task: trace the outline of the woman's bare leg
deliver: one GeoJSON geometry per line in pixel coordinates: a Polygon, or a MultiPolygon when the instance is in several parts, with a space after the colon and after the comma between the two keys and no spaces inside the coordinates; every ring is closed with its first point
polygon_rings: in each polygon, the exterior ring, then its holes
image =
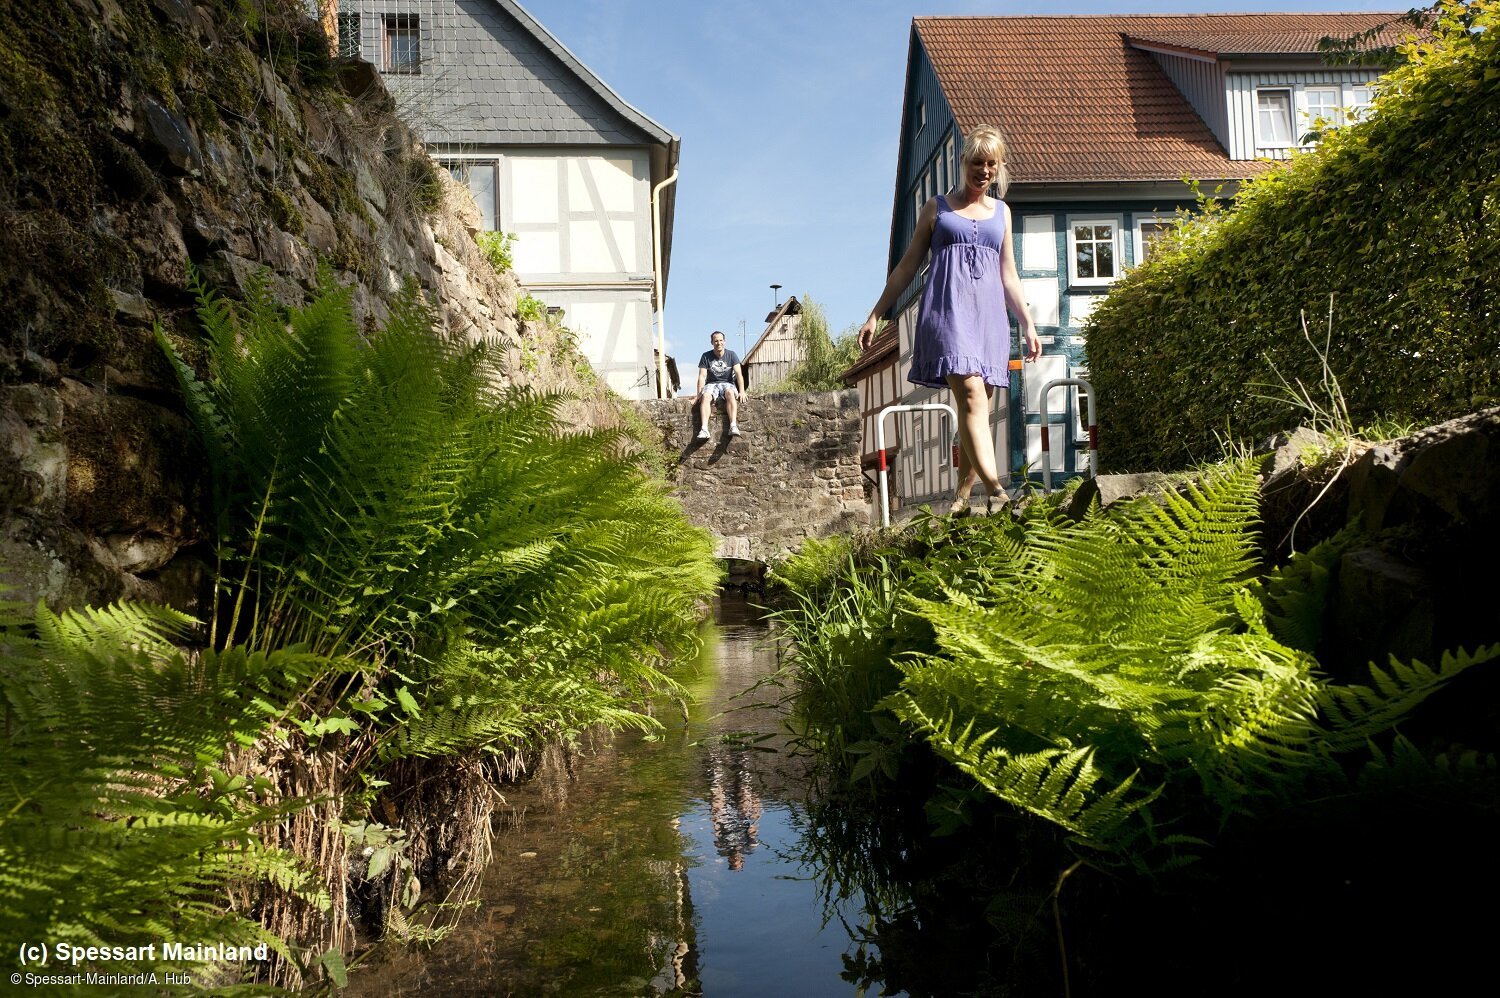
{"type": "Polygon", "coordinates": [[[1004,494],[997,474],[993,443],[989,426],[988,392],[981,376],[977,374],[964,375],[948,375],[946,379],[955,403],[959,424],[961,487],[965,479],[969,477],[971,489],[973,475],[983,482],[992,497],[1004,494]]]}

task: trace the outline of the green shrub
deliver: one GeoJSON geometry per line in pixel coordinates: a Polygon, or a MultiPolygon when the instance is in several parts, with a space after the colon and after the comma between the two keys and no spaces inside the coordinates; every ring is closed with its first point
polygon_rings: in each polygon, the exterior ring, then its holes
{"type": "Polygon", "coordinates": [[[525,294],[517,302],[517,314],[522,321],[541,321],[547,316],[547,307],[543,301],[529,294],[525,294]]]}
{"type": "Polygon", "coordinates": [[[1345,390],[1349,415],[1356,426],[1387,418],[1424,425],[1500,401],[1500,172],[1500,6],[1487,2],[1445,5],[1434,43],[1405,49],[1409,61],[1384,78],[1372,115],[1361,123],[1328,131],[1317,149],[1245,186],[1230,209],[1187,223],[1107,295],[1087,325],[1091,376],[1108,413],[1101,457],[1110,468],[1183,467],[1218,454],[1217,434],[1254,439],[1296,423],[1296,411],[1266,397],[1266,383],[1317,384],[1322,363],[1303,335],[1303,315],[1319,344],[1332,324],[1327,360],[1345,390]]]}
{"type": "Polygon", "coordinates": [[[513,234],[500,231],[485,231],[476,235],[476,241],[486,260],[493,266],[497,273],[505,273],[513,270],[513,257],[512,246],[517,237],[513,234]]]}
{"type": "MultiPolygon", "coordinates": [[[[0,929],[9,938],[85,947],[171,941],[258,946],[287,957],[285,942],[220,900],[224,892],[271,879],[325,910],[330,899],[306,868],[285,851],[264,846],[259,832],[311,802],[279,799],[266,779],[233,775],[229,757],[273,728],[284,705],[322,675],[344,671],[339,664],[296,649],[247,654],[243,649],[189,653],[174,645],[187,639],[192,621],[169,609],[128,604],[54,614],[43,605],[26,615],[0,602],[0,700],[6,716],[0,746],[0,929]]],[[[126,972],[189,973],[198,978],[233,970],[198,958],[167,959],[159,947],[127,962],[126,972]]],[[[97,963],[79,970],[120,968],[97,963]]]]}
{"type": "Polygon", "coordinates": [[[786,390],[795,392],[836,391],[846,388],[839,376],[858,359],[860,352],[856,340],[856,330],[847,330],[835,340],[830,333],[823,306],[805,295],[801,301],[802,312],[796,335],[797,344],[802,358],[786,377],[784,385],[764,386],[768,390],[786,390]]]}
{"type": "MultiPolygon", "coordinates": [[[[286,317],[260,288],[242,308],[204,295],[199,312],[208,331],[209,380],[202,381],[173,354],[211,463],[223,561],[215,602],[213,642],[271,649],[301,642],[319,653],[364,657],[387,693],[358,705],[361,720],[400,724],[416,713],[386,665],[421,673],[450,660],[462,671],[497,648],[554,669],[563,701],[586,702],[561,674],[608,693],[622,707],[647,687],[672,684],[658,668],[670,653],[696,649],[697,602],[717,581],[708,535],[688,527],[679,507],[619,454],[618,431],[565,432],[557,414],[562,398],[517,389],[498,392],[496,364],[485,348],[435,331],[427,306],[410,287],[393,306],[386,328],[362,338],[352,317],[348,289],[327,287],[313,304],[286,317]],[[550,634],[575,635],[564,648],[550,634]]],[[[543,718],[542,699],[527,697],[538,713],[535,729],[567,733],[543,718]]]]}

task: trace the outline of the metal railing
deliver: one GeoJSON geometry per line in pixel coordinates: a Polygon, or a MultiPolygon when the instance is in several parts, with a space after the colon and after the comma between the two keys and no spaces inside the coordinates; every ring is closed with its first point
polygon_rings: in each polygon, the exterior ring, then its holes
{"type": "MultiPolygon", "coordinates": [[[[957,434],[958,420],[954,407],[944,403],[930,403],[932,404],[893,405],[882,408],[877,418],[876,434],[877,438],[877,464],[879,476],[882,528],[890,527],[890,515],[888,481],[888,464],[885,443],[884,421],[889,414],[900,412],[929,411],[945,411],[952,421],[952,433],[957,434]]],[[[954,460],[955,466],[958,460],[955,456],[954,460]]]]}
{"type": "Polygon", "coordinates": [[[1042,472],[1044,493],[1050,493],[1052,488],[1051,477],[1051,453],[1047,403],[1050,392],[1056,387],[1077,386],[1080,390],[1080,401],[1087,399],[1089,420],[1087,424],[1090,477],[1098,477],[1098,449],[1097,400],[1094,390],[1087,380],[1079,378],[1049,380],[1040,391],[1039,409],[1041,422],[1040,433],[1043,455],[1042,472]]]}

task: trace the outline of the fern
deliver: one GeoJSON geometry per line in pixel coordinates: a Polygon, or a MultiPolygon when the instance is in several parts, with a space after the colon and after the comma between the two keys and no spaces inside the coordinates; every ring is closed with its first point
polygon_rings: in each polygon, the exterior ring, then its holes
{"type": "MultiPolygon", "coordinates": [[[[302,652],[190,654],[173,646],[194,622],[170,609],[119,604],[108,607],[55,614],[40,606],[31,621],[12,611],[0,623],[0,693],[6,708],[5,751],[0,754],[0,931],[13,938],[103,946],[179,938],[267,946],[287,956],[285,945],[242,914],[226,911],[219,897],[230,884],[269,879],[315,903],[327,903],[314,882],[289,855],[263,847],[256,828],[281,818],[301,802],[275,802],[261,789],[221,774],[227,746],[257,739],[275,720],[266,703],[284,703],[336,664],[302,652]]],[[[134,963],[132,971],[206,970],[160,959],[134,963]]]]}
{"type": "MultiPolygon", "coordinates": [[[[900,684],[864,709],[889,710],[942,757],[996,797],[1055,824],[1091,847],[1118,854],[1160,839],[1157,827],[1199,828],[1203,837],[1172,836],[1171,863],[1188,858],[1175,847],[1204,840],[1213,827],[1259,807],[1296,800],[1314,787],[1347,785],[1347,758],[1393,727],[1426,697],[1473,665],[1500,657],[1500,645],[1445,655],[1436,670],[1419,662],[1372,666],[1370,685],[1332,685],[1311,655],[1327,577],[1319,568],[1338,548],[1322,547],[1254,585],[1257,483],[1253,469],[1242,464],[1204,477],[1200,482],[1075,522],[1040,508],[1018,525],[947,526],[936,545],[874,572],[851,564],[833,591],[784,612],[797,642],[796,667],[804,674],[803,697],[835,704],[864,681],[839,664],[851,629],[862,633],[860,655],[883,652],[893,657],[900,684]]],[[[804,702],[802,710],[817,718],[822,707],[804,702]]]]}
{"type": "Polygon", "coordinates": [[[290,646],[350,664],[359,674],[329,676],[279,707],[303,741],[330,740],[341,762],[337,785],[367,788],[347,805],[358,809],[398,778],[385,768],[402,760],[531,746],[594,726],[651,728],[642,706],[651,693],[679,691],[665,669],[670,656],[696,652],[699,605],[719,578],[708,533],[691,527],[664,488],[623,458],[621,431],[578,429],[564,418],[565,397],[507,386],[490,346],[435,330],[431,311],[412,285],[397,298],[383,327],[367,333],[356,327],[347,290],[326,285],[310,306],[284,312],[258,284],[235,306],[198,289],[206,337],[203,375],[178,360],[175,365],[208,450],[224,455],[216,490],[222,556],[210,641],[217,648],[267,656],[290,646]]]}

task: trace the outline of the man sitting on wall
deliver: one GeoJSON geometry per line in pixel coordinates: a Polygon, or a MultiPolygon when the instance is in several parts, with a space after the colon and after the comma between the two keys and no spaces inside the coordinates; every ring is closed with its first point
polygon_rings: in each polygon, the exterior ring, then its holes
{"type": "Polygon", "coordinates": [[[711,336],[712,349],[703,353],[699,362],[697,395],[694,401],[700,415],[700,428],[696,439],[707,440],[710,436],[709,426],[712,402],[724,398],[730,436],[740,436],[740,431],[737,425],[737,402],[744,394],[743,372],[738,356],[725,348],[725,338],[723,332],[715,331],[711,336]]]}

